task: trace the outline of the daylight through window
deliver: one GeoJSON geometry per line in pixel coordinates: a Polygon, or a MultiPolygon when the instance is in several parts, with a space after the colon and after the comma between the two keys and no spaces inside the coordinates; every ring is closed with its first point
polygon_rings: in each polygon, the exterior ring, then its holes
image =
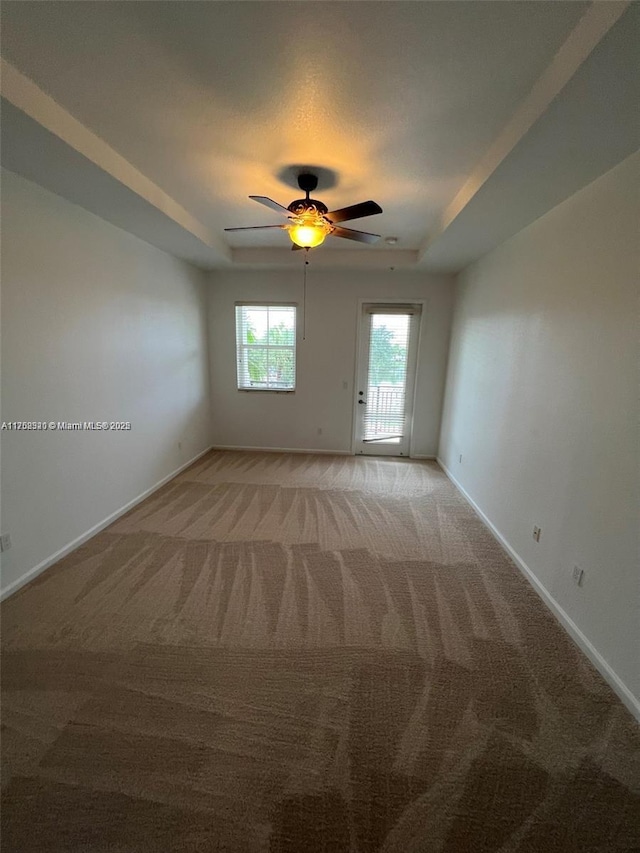
{"type": "Polygon", "coordinates": [[[295,391],[296,365],[296,305],[270,304],[253,305],[245,304],[236,304],[237,378],[237,387],[241,390],[262,390],[295,391]]]}

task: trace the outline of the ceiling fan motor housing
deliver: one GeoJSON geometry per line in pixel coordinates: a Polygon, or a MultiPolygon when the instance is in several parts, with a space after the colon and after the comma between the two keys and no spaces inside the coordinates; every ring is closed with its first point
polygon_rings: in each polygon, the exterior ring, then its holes
{"type": "Polygon", "coordinates": [[[289,204],[287,209],[295,215],[300,215],[309,212],[316,212],[321,215],[325,215],[328,211],[327,206],[318,200],[308,197],[303,199],[296,199],[289,204]]]}

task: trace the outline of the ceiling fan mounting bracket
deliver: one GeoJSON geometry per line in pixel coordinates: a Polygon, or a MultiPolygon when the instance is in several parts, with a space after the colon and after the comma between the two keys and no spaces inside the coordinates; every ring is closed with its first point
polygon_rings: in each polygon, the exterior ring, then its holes
{"type": "Polygon", "coordinates": [[[316,189],[318,185],[318,177],[312,173],[304,172],[298,175],[298,185],[303,192],[305,192],[308,199],[310,193],[316,189]]]}

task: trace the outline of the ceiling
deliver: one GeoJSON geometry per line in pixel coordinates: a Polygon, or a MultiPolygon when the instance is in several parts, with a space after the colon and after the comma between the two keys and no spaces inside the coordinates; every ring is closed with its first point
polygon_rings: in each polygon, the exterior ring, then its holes
{"type": "Polygon", "coordinates": [[[267,195],[286,205],[301,193],[294,188],[296,167],[321,167],[320,185],[314,194],[332,209],[373,198],[385,213],[348,225],[399,239],[393,249],[384,242],[366,247],[333,237],[312,255],[322,264],[349,266],[401,265],[444,270],[458,270],[612,167],[640,145],[637,109],[640,87],[637,63],[639,6],[622,2],[403,2],[276,0],[272,2],[37,2],[2,2],[2,163],[156,245],[206,268],[236,265],[278,265],[300,262],[281,230],[226,234],[224,227],[281,223],[278,215],[248,199],[249,195],[267,195]]]}

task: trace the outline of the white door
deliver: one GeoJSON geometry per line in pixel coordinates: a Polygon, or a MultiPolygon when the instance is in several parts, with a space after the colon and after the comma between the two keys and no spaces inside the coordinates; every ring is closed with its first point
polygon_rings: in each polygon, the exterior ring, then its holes
{"type": "Polygon", "coordinates": [[[405,456],[410,454],[411,431],[421,305],[364,304],[360,318],[358,363],[354,411],[354,453],[359,454],[405,456]]]}

